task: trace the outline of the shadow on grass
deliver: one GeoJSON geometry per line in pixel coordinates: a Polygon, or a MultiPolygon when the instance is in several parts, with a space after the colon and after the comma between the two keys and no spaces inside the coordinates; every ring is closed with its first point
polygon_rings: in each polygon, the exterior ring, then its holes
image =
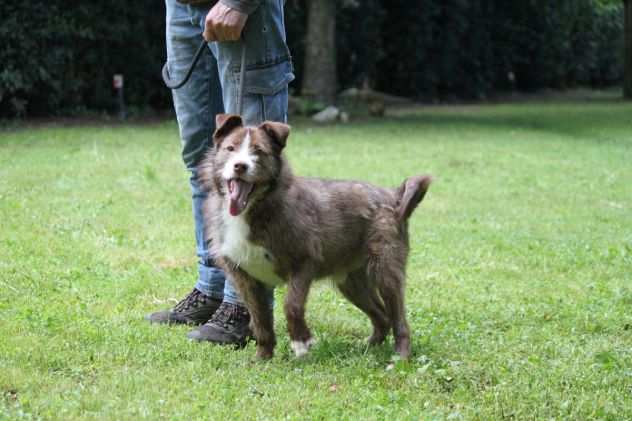
{"type": "MultiPolygon", "coordinates": [[[[276,358],[280,358],[289,362],[295,362],[302,365],[321,366],[333,364],[338,367],[362,365],[366,367],[367,363],[377,369],[384,369],[388,364],[399,361],[399,356],[395,353],[392,335],[387,338],[383,344],[369,346],[365,337],[355,337],[332,335],[318,337],[317,342],[306,356],[297,359],[291,350],[288,342],[284,340],[279,343],[275,351],[276,358]]],[[[418,366],[420,357],[424,360],[429,356],[436,360],[443,360],[442,350],[433,345],[431,346],[426,338],[412,337],[411,357],[407,361],[400,362],[414,368],[418,366]]],[[[256,349],[252,342],[252,353],[256,349]]]]}

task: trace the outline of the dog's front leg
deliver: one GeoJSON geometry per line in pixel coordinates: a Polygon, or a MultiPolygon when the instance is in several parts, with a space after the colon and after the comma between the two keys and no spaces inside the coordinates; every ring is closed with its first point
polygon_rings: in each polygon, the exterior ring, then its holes
{"type": "Polygon", "coordinates": [[[228,272],[231,276],[250,313],[250,325],[257,343],[257,358],[266,359],[272,358],[274,349],[276,342],[273,326],[273,311],[267,299],[268,295],[266,287],[261,283],[242,270],[229,263],[224,267],[229,268],[228,272]]]}
{"type": "Polygon", "coordinates": [[[306,354],[315,341],[313,338],[305,320],[305,307],[309,290],[313,277],[312,270],[304,270],[293,275],[290,280],[284,308],[287,321],[288,330],[291,341],[291,347],[297,357],[300,357],[306,354]]]}

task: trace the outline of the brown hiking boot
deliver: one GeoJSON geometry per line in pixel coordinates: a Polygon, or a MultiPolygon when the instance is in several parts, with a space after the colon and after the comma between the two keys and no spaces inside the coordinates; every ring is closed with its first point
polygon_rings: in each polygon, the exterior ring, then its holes
{"type": "Polygon", "coordinates": [[[173,309],[155,312],[144,317],[152,323],[175,324],[192,324],[199,325],[209,320],[220,306],[221,301],[207,296],[198,290],[194,288],[192,292],[188,294],[185,298],[175,305],[173,309]]]}
{"type": "Polygon", "coordinates": [[[227,345],[236,345],[240,347],[245,346],[252,334],[249,325],[250,317],[247,308],[222,301],[221,306],[205,324],[187,334],[188,338],[199,341],[206,341],[218,344],[227,345]]]}

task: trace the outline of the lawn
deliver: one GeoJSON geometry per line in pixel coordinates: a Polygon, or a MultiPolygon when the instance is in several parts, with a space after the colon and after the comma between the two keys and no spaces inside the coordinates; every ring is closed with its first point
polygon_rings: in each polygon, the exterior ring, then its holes
{"type": "MultiPolygon", "coordinates": [[[[373,349],[364,346],[371,329],[367,318],[324,283],[318,284],[310,297],[307,319],[319,341],[309,356],[298,361],[291,355],[280,304],[276,309],[277,350],[271,362],[256,362],[253,344],[241,351],[187,341],[187,327],[148,326],[144,314],[170,306],[191,289],[196,274],[189,192],[174,122],[124,126],[26,127],[0,132],[0,419],[32,418],[55,419],[281,419],[632,419],[632,105],[605,99],[594,101],[423,108],[399,112],[387,118],[326,127],[296,122],[286,151],[297,174],[358,179],[395,187],[408,175],[430,172],[437,179],[411,221],[411,254],[408,265],[407,312],[413,335],[413,356],[409,362],[392,361],[391,343],[373,349]]],[[[282,287],[275,293],[279,304],[286,293],[282,287]]]]}

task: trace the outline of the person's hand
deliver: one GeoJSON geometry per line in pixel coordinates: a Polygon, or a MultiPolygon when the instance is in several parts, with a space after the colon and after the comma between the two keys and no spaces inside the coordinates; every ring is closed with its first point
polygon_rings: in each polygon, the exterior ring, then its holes
{"type": "Polygon", "coordinates": [[[207,15],[205,21],[205,29],[203,34],[204,38],[207,42],[216,41],[235,41],[239,39],[246,22],[248,15],[231,8],[223,4],[219,0],[207,15]]]}

